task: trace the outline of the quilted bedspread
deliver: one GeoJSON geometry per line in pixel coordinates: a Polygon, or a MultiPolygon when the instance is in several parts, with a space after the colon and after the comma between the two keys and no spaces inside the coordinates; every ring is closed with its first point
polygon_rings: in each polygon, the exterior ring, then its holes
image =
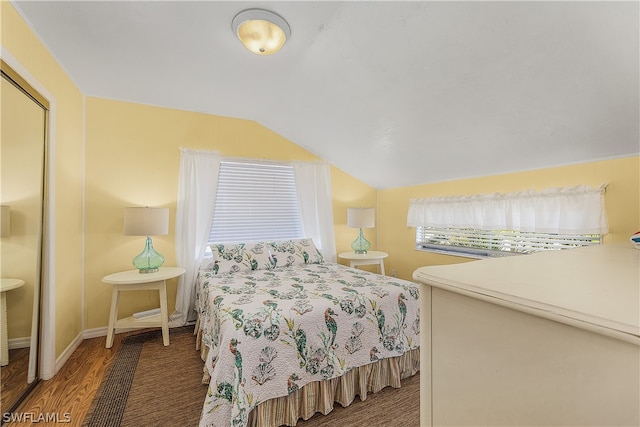
{"type": "Polygon", "coordinates": [[[200,270],[196,303],[203,335],[203,345],[210,347],[205,365],[211,378],[200,421],[201,426],[245,426],[251,409],[265,400],[290,394],[308,383],[338,377],[353,368],[374,362],[379,359],[398,356],[409,350],[419,347],[419,318],[418,287],[415,283],[326,262],[316,264],[215,275],[212,271],[200,270]]]}

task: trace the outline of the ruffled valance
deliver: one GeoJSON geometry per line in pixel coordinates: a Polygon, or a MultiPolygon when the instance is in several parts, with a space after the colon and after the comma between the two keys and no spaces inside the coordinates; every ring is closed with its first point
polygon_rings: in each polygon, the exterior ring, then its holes
{"type": "Polygon", "coordinates": [[[510,230],[526,232],[569,234],[608,234],[604,200],[605,184],[595,189],[584,185],[564,188],[552,188],[537,192],[532,190],[502,194],[496,193],[461,196],[438,197],[419,199],[411,199],[406,224],[411,227],[426,226],[444,228],[470,228],[486,230],[510,230]]]}

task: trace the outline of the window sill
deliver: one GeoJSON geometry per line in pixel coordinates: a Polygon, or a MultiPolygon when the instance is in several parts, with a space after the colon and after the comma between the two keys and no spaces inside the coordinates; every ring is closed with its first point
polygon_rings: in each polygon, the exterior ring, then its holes
{"type": "Polygon", "coordinates": [[[520,253],[500,251],[496,251],[481,249],[459,247],[443,245],[423,244],[416,244],[416,250],[420,251],[436,253],[446,255],[454,256],[477,259],[481,259],[512,256],[527,255],[524,253],[520,253]]]}

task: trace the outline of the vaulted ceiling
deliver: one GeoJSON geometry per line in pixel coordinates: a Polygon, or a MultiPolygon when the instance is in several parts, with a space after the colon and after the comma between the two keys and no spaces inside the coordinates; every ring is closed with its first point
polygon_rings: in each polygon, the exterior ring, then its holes
{"type": "Polygon", "coordinates": [[[376,188],[388,188],[548,167],[636,154],[639,150],[639,3],[635,1],[512,1],[387,1],[284,1],[148,1],[12,1],[16,7],[85,95],[254,120],[376,188]],[[292,34],[282,50],[271,56],[257,56],[244,48],[231,30],[232,19],[239,11],[255,7],[271,10],[288,20],[292,34]]]}

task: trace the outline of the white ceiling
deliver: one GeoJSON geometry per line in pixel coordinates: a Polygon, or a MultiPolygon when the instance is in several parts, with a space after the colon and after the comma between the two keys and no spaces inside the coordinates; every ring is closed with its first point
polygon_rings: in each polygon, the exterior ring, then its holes
{"type": "Polygon", "coordinates": [[[283,2],[261,1],[151,1],[16,1],[12,2],[86,95],[254,120],[376,188],[388,188],[569,164],[639,153],[639,1],[428,2],[422,1],[283,2]],[[269,9],[283,16],[291,26],[291,38],[279,53],[266,57],[253,55],[233,35],[230,22],[239,11],[253,7],[269,9]]]}

